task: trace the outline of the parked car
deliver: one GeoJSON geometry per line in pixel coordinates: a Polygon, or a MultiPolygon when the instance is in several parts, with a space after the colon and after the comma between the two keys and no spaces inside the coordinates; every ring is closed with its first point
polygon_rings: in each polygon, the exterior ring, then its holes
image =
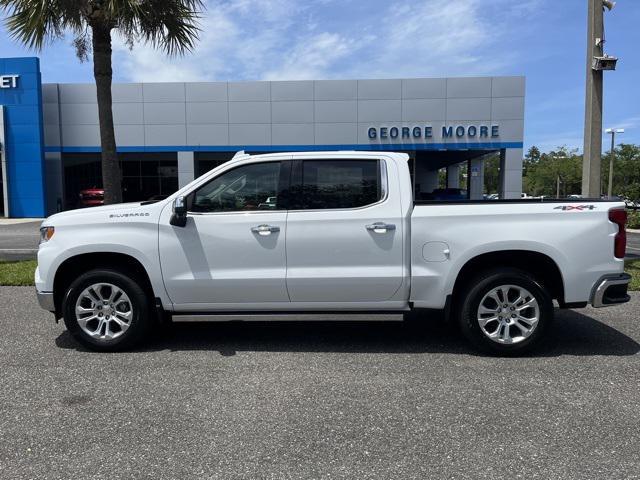
{"type": "Polygon", "coordinates": [[[635,201],[631,199],[627,198],[622,198],[622,199],[625,203],[625,205],[627,209],[636,210],[640,209],[640,203],[639,201],[635,201]]]}
{"type": "Polygon", "coordinates": [[[367,315],[439,312],[459,325],[465,337],[482,350],[502,354],[519,353],[536,345],[551,326],[555,299],[561,308],[616,305],[628,301],[627,288],[630,278],[624,271],[626,213],[623,202],[593,201],[505,201],[453,203],[413,200],[407,154],[379,152],[303,152],[251,156],[243,154],[203,175],[165,200],[105,206],[56,214],[43,221],[35,282],[40,306],[60,317],[75,338],[89,348],[108,351],[127,348],[146,338],[159,322],[166,320],[193,320],[282,319],[289,315],[339,313],[367,315]]]}
{"type": "Polygon", "coordinates": [[[92,187],[94,188],[88,188],[80,191],[79,196],[79,206],[84,207],[89,207],[100,206],[104,204],[104,189],[100,188],[92,187]]]}

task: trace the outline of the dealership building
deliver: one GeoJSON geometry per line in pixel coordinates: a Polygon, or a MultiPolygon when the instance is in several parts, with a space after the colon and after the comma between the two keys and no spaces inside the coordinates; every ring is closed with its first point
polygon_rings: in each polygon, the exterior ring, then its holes
{"type": "MultiPolygon", "coordinates": [[[[465,187],[461,193],[472,199],[482,199],[485,192],[484,166],[487,159],[500,155],[498,193],[503,198],[520,198],[522,186],[522,171],[525,77],[481,77],[477,78],[417,78],[397,79],[163,83],[122,83],[113,85],[113,109],[116,138],[122,168],[124,200],[133,201],[170,194],[196,177],[231,158],[237,151],[262,152],[328,150],[366,150],[407,152],[410,156],[416,194],[424,199],[447,188],[465,187]]],[[[81,192],[101,188],[100,141],[95,85],[89,83],[42,84],[38,57],[0,59],[0,135],[2,162],[2,213],[12,217],[42,217],[64,209],[77,208],[81,192]]]]}

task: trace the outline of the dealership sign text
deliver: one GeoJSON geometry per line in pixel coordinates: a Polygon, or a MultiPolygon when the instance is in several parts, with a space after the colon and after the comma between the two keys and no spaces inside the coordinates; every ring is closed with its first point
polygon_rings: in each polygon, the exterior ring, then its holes
{"type": "MultiPolygon", "coordinates": [[[[388,127],[370,127],[368,130],[368,136],[370,140],[381,139],[381,140],[396,139],[402,139],[406,140],[415,139],[423,139],[427,140],[433,138],[434,134],[434,127],[430,126],[404,126],[400,127],[394,126],[388,127]]],[[[500,136],[499,125],[467,125],[449,126],[443,125],[441,131],[441,136],[443,139],[452,138],[465,138],[469,139],[482,138],[496,138],[500,136]]]]}
{"type": "Polygon", "coordinates": [[[19,75],[0,75],[0,87],[1,89],[12,88],[16,88],[17,86],[17,81],[19,77],[19,75]]]}

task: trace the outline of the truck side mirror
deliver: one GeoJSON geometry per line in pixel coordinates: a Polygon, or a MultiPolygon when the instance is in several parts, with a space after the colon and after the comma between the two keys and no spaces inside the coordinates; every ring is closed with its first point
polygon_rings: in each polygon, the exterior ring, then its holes
{"type": "Polygon", "coordinates": [[[173,205],[173,211],[172,215],[170,219],[170,224],[174,226],[185,227],[187,223],[187,216],[186,197],[179,197],[174,200],[173,205]]]}

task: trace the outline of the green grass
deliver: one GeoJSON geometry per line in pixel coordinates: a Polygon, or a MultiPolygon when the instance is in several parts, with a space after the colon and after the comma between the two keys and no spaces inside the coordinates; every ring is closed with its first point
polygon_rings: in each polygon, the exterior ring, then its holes
{"type": "MultiPolygon", "coordinates": [[[[27,261],[0,261],[0,285],[5,286],[34,286],[34,274],[37,264],[35,260],[29,260],[27,261]]],[[[625,270],[632,275],[632,280],[630,286],[630,290],[640,291],[640,258],[633,260],[627,260],[625,270]]]]}
{"type": "Polygon", "coordinates": [[[34,286],[34,274],[37,264],[36,260],[29,260],[25,261],[0,261],[0,286],[34,286]]]}
{"type": "Polygon", "coordinates": [[[637,291],[640,290],[640,259],[636,259],[634,260],[630,260],[626,261],[625,266],[625,271],[633,276],[630,284],[629,289],[637,291]]]}

